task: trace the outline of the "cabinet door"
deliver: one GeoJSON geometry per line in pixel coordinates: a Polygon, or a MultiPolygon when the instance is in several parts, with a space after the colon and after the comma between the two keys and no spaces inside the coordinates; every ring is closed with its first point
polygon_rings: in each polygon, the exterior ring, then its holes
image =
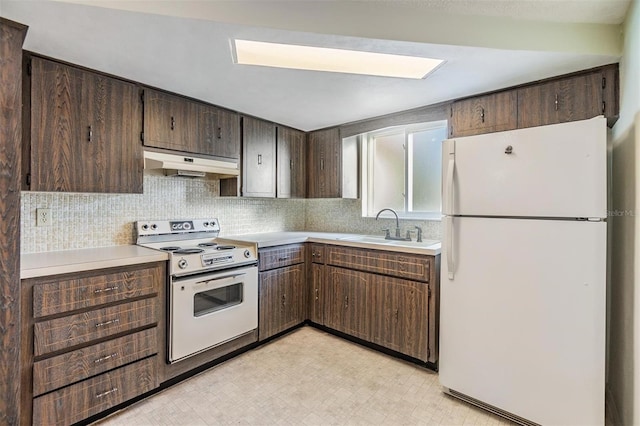
{"type": "Polygon", "coordinates": [[[371,277],[372,285],[371,290],[372,322],[371,326],[372,342],[427,362],[428,348],[428,330],[429,315],[428,308],[429,288],[427,284],[420,283],[394,278],[375,275],[371,277]]]}
{"type": "Polygon", "coordinates": [[[277,198],[304,198],[306,194],[306,136],[304,132],[284,127],[278,127],[277,132],[277,198]]]}
{"type": "Polygon", "coordinates": [[[307,198],[338,198],[342,196],[341,190],[342,172],[342,161],[341,157],[342,147],[340,136],[339,128],[333,128],[309,133],[308,138],[308,185],[307,198]]]}
{"type": "Polygon", "coordinates": [[[305,264],[301,264],[292,266],[263,272],[260,273],[259,282],[259,339],[264,340],[280,332],[297,325],[304,321],[303,314],[303,295],[302,291],[305,280],[305,264]]]}
{"type": "Polygon", "coordinates": [[[199,148],[197,152],[225,158],[236,159],[240,158],[240,117],[235,113],[217,108],[206,104],[202,104],[198,106],[199,112],[199,129],[200,135],[198,139],[199,148]]]}
{"type": "Polygon", "coordinates": [[[249,117],[244,117],[242,122],[243,138],[243,196],[250,197],[276,197],[276,140],[275,125],[271,123],[249,117]]]}
{"type": "Polygon", "coordinates": [[[518,91],[518,128],[532,127],[591,118],[604,113],[602,109],[603,102],[602,73],[592,73],[563,79],[520,89],[518,91]]]}
{"type": "Polygon", "coordinates": [[[142,149],[138,140],[141,127],[141,107],[137,87],[132,84],[39,58],[33,58],[31,82],[31,190],[42,191],[141,193],[143,166],[142,149]]]}
{"type": "Polygon", "coordinates": [[[327,276],[325,282],[326,289],[324,293],[325,307],[324,317],[326,326],[365,340],[370,340],[370,321],[368,299],[369,274],[335,267],[326,267],[327,276]]]}
{"type": "Polygon", "coordinates": [[[311,265],[311,294],[309,295],[310,301],[310,307],[309,312],[310,320],[318,324],[324,324],[323,305],[323,298],[324,266],[315,263],[311,265]]]}
{"type": "Polygon", "coordinates": [[[144,146],[168,149],[186,152],[198,153],[202,146],[198,141],[199,137],[198,130],[198,105],[184,98],[145,88],[144,97],[144,146]]]}
{"type": "Polygon", "coordinates": [[[517,126],[517,92],[514,90],[489,95],[476,97],[459,101],[453,103],[452,107],[450,129],[450,136],[455,136],[460,137],[515,129],[517,126]]]}

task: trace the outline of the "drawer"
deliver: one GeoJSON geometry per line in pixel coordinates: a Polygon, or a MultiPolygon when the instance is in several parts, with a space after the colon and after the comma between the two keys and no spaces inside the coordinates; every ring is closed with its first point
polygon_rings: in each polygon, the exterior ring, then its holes
{"type": "Polygon", "coordinates": [[[132,334],[36,362],[33,367],[33,391],[35,396],[45,393],[130,363],[157,353],[157,328],[152,328],[132,334]]]}
{"type": "Polygon", "coordinates": [[[430,270],[433,258],[425,256],[414,255],[402,253],[388,252],[373,250],[358,249],[334,246],[327,247],[327,264],[379,274],[404,278],[416,281],[429,282],[430,270]]]}
{"type": "Polygon", "coordinates": [[[68,425],[80,421],[128,400],[152,390],[158,386],[158,378],[156,372],[157,357],[154,356],[62,389],[33,399],[33,425],[68,425]]]}
{"type": "Polygon", "coordinates": [[[325,263],[325,246],[320,244],[311,244],[311,259],[313,263],[325,263]]]}
{"type": "Polygon", "coordinates": [[[259,250],[259,270],[261,271],[273,269],[305,262],[305,246],[300,244],[261,249],[259,250]]]}
{"type": "Polygon", "coordinates": [[[157,298],[149,298],[141,300],[64,317],[36,323],[34,325],[34,352],[36,356],[60,350],[97,339],[106,337],[158,322],[158,307],[157,298]]]}
{"type": "Polygon", "coordinates": [[[153,268],[137,269],[104,274],[59,280],[35,284],[33,290],[33,314],[35,318],[96,306],[116,301],[157,293],[157,283],[162,282],[162,270],[158,267],[153,268]]]}

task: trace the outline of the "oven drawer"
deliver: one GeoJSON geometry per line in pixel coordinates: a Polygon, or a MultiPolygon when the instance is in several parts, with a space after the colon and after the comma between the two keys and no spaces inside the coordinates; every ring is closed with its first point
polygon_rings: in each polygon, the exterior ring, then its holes
{"type": "Polygon", "coordinates": [[[34,352],[36,356],[60,350],[97,339],[114,335],[158,322],[158,308],[157,298],[150,298],[100,309],[41,322],[34,323],[34,352]]]}
{"type": "Polygon", "coordinates": [[[403,253],[387,252],[375,250],[370,250],[333,246],[328,246],[327,251],[327,265],[337,266],[374,273],[405,278],[416,281],[429,282],[431,263],[434,261],[432,257],[413,255],[403,253]]]}
{"type": "Polygon", "coordinates": [[[157,353],[157,330],[156,327],[105,342],[80,349],[40,361],[35,362],[33,368],[33,389],[34,396],[39,395],[110,370],[157,353]]]}
{"type": "Polygon", "coordinates": [[[303,244],[296,244],[291,245],[262,249],[259,250],[259,270],[262,271],[288,266],[305,262],[305,248],[303,244]]]}
{"type": "Polygon", "coordinates": [[[156,372],[157,358],[152,357],[129,365],[36,398],[33,402],[33,425],[68,425],[82,420],[130,399],[152,390],[158,386],[158,378],[156,372]]]}
{"type": "Polygon", "coordinates": [[[156,284],[162,280],[162,271],[160,267],[142,269],[137,268],[129,270],[91,276],[81,276],[77,278],[59,280],[35,284],[33,290],[33,308],[34,318],[42,317],[95,306],[136,297],[157,293],[156,284]]]}

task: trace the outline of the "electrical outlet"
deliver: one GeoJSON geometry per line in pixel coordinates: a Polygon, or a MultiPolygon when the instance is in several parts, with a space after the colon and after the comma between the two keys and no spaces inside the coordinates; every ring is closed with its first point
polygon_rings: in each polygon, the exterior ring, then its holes
{"type": "Polygon", "coordinates": [[[45,226],[49,226],[51,223],[51,209],[47,208],[37,208],[36,211],[36,226],[40,227],[45,226]]]}

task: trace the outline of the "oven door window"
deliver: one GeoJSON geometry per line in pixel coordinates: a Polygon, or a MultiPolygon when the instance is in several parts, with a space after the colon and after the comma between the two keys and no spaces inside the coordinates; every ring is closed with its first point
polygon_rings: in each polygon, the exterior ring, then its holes
{"type": "Polygon", "coordinates": [[[232,285],[200,292],[194,294],[194,311],[193,313],[194,317],[198,317],[222,310],[242,303],[243,299],[243,283],[237,283],[232,285]]]}

